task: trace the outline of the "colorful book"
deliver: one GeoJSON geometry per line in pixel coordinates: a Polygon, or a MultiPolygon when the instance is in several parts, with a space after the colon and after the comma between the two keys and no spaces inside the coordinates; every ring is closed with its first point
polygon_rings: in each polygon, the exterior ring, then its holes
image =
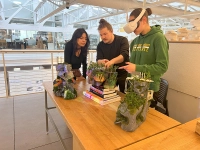
{"type": "MultiPolygon", "coordinates": [[[[93,86],[90,86],[90,89],[102,95],[107,94],[114,93],[115,91],[115,89],[109,90],[108,88],[107,91],[103,91],[93,86]]],[[[104,88],[104,90],[105,90],[105,89],[104,88]]]]}
{"type": "Polygon", "coordinates": [[[114,89],[106,89],[102,86],[97,86],[93,85],[90,87],[93,87],[103,92],[114,91],[116,90],[114,89]]]}
{"type": "Polygon", "coordinates": [[[83,95],[84,95],[89,98],[98,103],[102,105],[104,105],[114,102],[122,100],[120,99],[122,98],[118,95],[104,99],[96,95],[91,92],[90,93],[87,89],[87,91],[83,91],[83,95]]]}
{"type": "Polygon", "coordinates": [[[102,94],[97,91],[90,88],[90,92],[91,92],[97,95],[102,98],[106,98],[111,97],[116,95],[118,94],[114,91],[111,92],[113,93],[103,94],[102,94]]]}

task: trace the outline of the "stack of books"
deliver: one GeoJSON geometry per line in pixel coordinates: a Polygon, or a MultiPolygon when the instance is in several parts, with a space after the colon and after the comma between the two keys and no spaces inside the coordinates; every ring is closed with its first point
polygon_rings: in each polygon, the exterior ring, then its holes
{"type": "Polygon", "coordinates": [[[92,85],[90,86],[90,90],[83,91],[83,94],[87,97],[102,105],[105,105],[113,102],[120,101],[121,99],[121,98],[117,93],[115,89],[105,89],[101,87],[97,87],[92,85]]]}

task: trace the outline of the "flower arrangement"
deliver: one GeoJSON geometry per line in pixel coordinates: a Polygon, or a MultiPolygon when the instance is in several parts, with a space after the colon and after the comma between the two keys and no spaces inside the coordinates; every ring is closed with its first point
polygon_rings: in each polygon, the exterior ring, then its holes
{"type": "Polygon", "coordinates": [[[73,86],[73,85],[75,82],[76,81],[72,78],[74,77],[72,70],[71,72],[71,65],[62,63],[59,63],[56,67],[57,73],[57,77],[53,82],[53,91],[56,96],[64,97],[64,99],[73,99],[77,97],[77,92],[73,86]]]}

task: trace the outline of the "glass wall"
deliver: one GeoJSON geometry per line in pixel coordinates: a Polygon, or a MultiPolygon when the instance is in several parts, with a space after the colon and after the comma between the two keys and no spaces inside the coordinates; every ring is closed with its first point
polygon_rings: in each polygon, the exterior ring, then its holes
{"type": "MultiPolygon", "coordinates": [[[[0,29],[0,49],[43,49],[56,50],[60,50],[64,49],[64,47],[65,43],[71,39],[73,33],[65,32],[54,32],[36,31],[18,30],[14,30],[0,29]]],[[[96,47],[99,41],[99,35],[93,34],[89,34],[89,36],[91,43],[89,49],[96,49],[96,47]]]]}
{"type": "Polygon", "coordinates": [[[12,30],[0,29],[0,49],[48,49],[52,50],[59,49],[57,50],[65,48],[64,47],[65,39],[64,41],[63,33],[48,32],[36,31],[16,30],[12,30]]]}

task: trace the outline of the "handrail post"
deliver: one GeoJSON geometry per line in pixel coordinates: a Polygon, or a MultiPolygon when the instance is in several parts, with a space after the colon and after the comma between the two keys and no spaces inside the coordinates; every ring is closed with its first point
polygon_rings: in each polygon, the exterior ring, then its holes
{"type": "Polygon", "coordinates": [[[8,94],[8,87],[7,76],[7,72],[5,62],[4,51],[2,54],[3,65],[4,67],[4,77],[6,90],[6,97],[10,96],[8,94]]]}
{"type": "Polygon", "coordinates": [[[53,62],[53,53],[51,53],[51,63],[52,75],[52,82],[54,79],[54,75],[53,62]]]}

